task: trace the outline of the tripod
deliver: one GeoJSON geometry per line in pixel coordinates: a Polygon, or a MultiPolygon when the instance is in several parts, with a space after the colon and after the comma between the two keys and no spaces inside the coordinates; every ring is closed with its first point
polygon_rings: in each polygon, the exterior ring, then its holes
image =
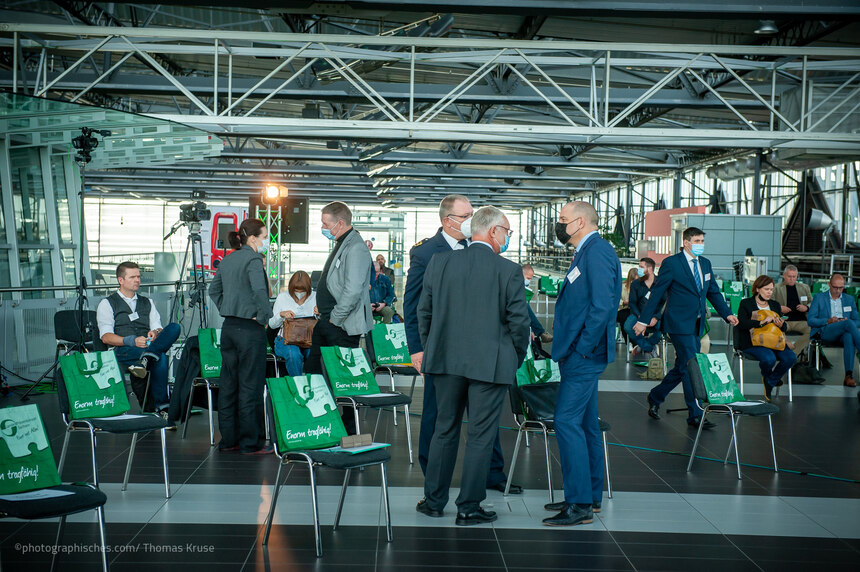
{"type": "Polygon", "coordinates": [[[165,241],[184,224],[188,226],[189,233],[187,238],[186,247],[180,269],[180,275],[176,285],[176,291],[170,314],[171,321],[178,321],[178,310],[180,293],[190,250],[192,262],[191,274],[192,278],[192,285],[189,291],[189,307],[196,307],[200,312],[200,326],[205,329],[208,325],[207,310],[205,300],[206,291],[205,274],[203,267],[202,242],[200,234],[201,226],[200,222],[177,223],[164,238],[165,241]],[[200,267],[200,272],[196,271],[200,267]]]}

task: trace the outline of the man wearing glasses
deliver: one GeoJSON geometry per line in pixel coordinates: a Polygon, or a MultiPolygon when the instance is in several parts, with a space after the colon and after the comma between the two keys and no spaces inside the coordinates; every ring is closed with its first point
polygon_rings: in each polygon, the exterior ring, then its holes
{"type": "MultiPolygon", "coordinates": [[[[413,365],[418,371],[424,374],[423,365],[424,348],[419,335],[417,308],[423,289],[425,269],[436,254],[465,249],[469,244],[471,220],[473,209],[469,199],[462,195],[451,194],[443,198],[439,207],[439,215],[441,226],[433,237],[422,240],[413,246],[410,252],[410,262],[404,294],[404,317],[407,342],[413,365]]],[[[424,375],[424,395],[419,438],[418,458],[422,471],[426,473],[427,462],[431,441],[436,423],[437,411],[433,375],[424,375]]],[[[506,476],[504,472],[504,461],[499,440],[497,436],[494,447],[487,487],[505,492],[506,476]]],[[[521,487],[511,484],[510,493],[518,494],[522,492],[521,487]]]]}
{"type": "Polygon", "coordinates": [[[821,292],[815,295],[809,310],[808,319],[812,338],[820,332],[821,341],[830,342],[841,342],[843,346],[843,353],[845,372],[843,385],[847,387],[856,387],[853,377],[854,354],[860,349],[860,317],[854,298],[844,293],[845,284],[844,277],[839,274],[834,274],[831,278],[829,284],[829,292],[821,292]]]}

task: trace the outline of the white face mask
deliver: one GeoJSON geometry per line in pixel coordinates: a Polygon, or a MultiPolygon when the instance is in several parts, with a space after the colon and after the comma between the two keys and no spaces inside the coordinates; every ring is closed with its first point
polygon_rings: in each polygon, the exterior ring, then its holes
{"type": "Polygon", "coordinates": [[[294,293],[297,299],[298,298],[300,300],[305,298],[306,294],[306,293],[302,291],[298,291],[294,293]]]}
{"type": "Polygon", "coordinates": [[[471,218],[464,220],[460,225],[460,232],[467,238],[471,238],[472,234],[471,227],[471,218]]]}
{"type": "Polygon", "coordinates": [[[268,238],[260,239],[260,243],[258,247],[257,248],[257,252],[263,254],[264,254],[268,251],[270,244],[270,239],[267,237],[268,238]]]}

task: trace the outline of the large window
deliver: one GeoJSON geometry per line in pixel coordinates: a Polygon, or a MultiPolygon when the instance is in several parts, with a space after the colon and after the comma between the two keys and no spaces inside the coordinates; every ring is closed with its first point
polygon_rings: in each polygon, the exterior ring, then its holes
{"type": "Polygon", "coordinates": [[[66,244],[71,244],[73,240],[69,202],[70,199],[66,181],[63,156],[52,156],[50,161],[51,167],[51,173],[56,202],[60,241],[66,244]]]}
{"type": "MultiPolygon", "coordinates": [[[[53,281],[50,249],[19,249],[19,261],[21,284],[22,287],[30,287],[53,286],[53,281]]],[[[25,293],[24,298],[45,298],[53,296],[48,292],[25,293]]]]}
{"type": "Polygon", "coordinates": [[[12,192],[17,239],[18,245],[48,243],[49,239],[44,189],[38,149],[16,149],[9,152],[12,184],[12,192]]]}

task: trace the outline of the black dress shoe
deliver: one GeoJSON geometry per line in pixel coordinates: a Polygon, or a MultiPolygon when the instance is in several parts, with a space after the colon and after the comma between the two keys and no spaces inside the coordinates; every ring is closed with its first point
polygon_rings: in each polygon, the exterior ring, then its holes
{"type": "MultiPolygon", "coordinates": [[[[703,418],[699,417],[688,421],[688,426],[698,429],[700,423],[701,423],[702,419],[703,418]]],[[[711,429],[717,425],[708,420],[704,420],[703,429],[711,429]]]]}
{"type": "MultiPolygon", "coordinates": [[[[544,505],[545,510],[553,512],[557,512],[563,510],[567,504],[565,501],[559,501],[561,502],[549,503],[544,505]]],[[[600,501],[596,501],[592,503],[592,513],[600,513],[602,505],[600,501]]]]}
{"type": "Polygon", "coordinates": [[[442,510],[437,510],[430,507],[426,499],[426,498],[419,501],[416,507],[417,511],[430,517],[437,518],[444,516],[442,510]]]}
{"type": "Polygon", "coordinates": [[[480,507],[476,511],[467,514],[458,512],[456,517],[455,524],[459,526],[468,526],[493,522],[498,519],[496,512],[492,511],[487,511],[480,507]]]}
{"type": "Polygon", "coordinates": [[[559,512],[556,516],[543,519],[543,523],[549,526],[571,526],[581,524],[588,524],[593,522],[593,508],[583,509],[575,505],[566,505],[564,509],[559,512]]]}
{"type": "MultiPolygon", "coordinates": [[[[487,488],[491,490],[496,490],[500,492],[504,493],[508,481],[503,481],[487,488]]],[[[522,494],[523,490],[521,486],[513,484],[511,484],[508,494],[522,494]]]]}
{"type": "Polygon", "coordinates": [[[658,420],[662,417],[659,414],[659,404],[653,401],[649,394],[647,397],[647,401],[649,406],[648,411],[648,415],[652,418],[658,420]]]}

